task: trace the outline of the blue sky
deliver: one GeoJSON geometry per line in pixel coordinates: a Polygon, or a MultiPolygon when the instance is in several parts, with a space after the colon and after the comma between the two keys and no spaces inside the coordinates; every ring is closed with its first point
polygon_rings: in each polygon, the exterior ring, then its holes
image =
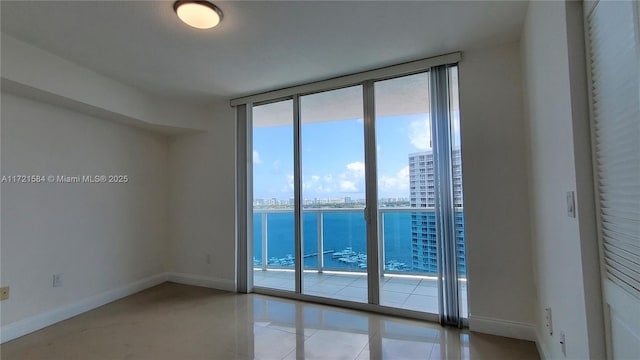
{"type": "MultiPolygon", "coordinates": [[[[364,127],[362,119],[346,120],[304,124],[302,131],[302,178],[304,199],[331,199],[349,196],[353,199],[364,198],[364,127]]],[[[408,154],[416,152],[425,151],[430,148],[429,132],[426,113],[406,116],[390,116],[376,119],[378,175],[379,197],[409,197],[409,185],[408,154]]],[[[272,198],[287,199],[293,196],[293,131],[291,126],[254,127],[253,143],[254,147],[254,199],[272,198]]]]}

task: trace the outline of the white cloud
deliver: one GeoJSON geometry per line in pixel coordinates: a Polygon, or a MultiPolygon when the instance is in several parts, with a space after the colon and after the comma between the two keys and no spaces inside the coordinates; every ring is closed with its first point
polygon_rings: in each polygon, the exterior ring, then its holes
{"type": "Polygon", "coordinates": [[[256,164],[261,164],[263,162],[258,151],[254,150],[253,153],[253,163],[256,164]]]}
{"type": "Polygon", "coordinates": [[[309,191],[316,190],[321,191],[317,188],[321,187],[320,183],[321,179],[319,175],[313,175],[309,177],[303,176],[303,182],[302,187],[304,191],[309,191]]]}
{"type": "Polygon", "coordinates": [[[287,174],[286,176],[287,182],[287,186],[284,191],[293,191],[294,189],[294,178],[293,174],[287,174]]]}
{"type": "MultiPolygon", "coordinates": [[[[322,196],[322,194],[339,193],[349,194],[352,196],[364,195],[365,184],[364,180],[365,164],[357,161],[346,164],[342,171],[338,173],[319,175],[305,175],[302,179],[302,188],[306,197],[311,197],[322,196]]],[[[410,176],[409,165],[399,169],[395,175],[389,176],[381,175],[378,179],[378,186],[382,196],[403,197],[407,197],[409,192],[410,176]]],[[[294,179],[292,174],[286,174],[286,181],[287,183],[286,190],[293,191],[294,185],[294,179]]]]}
{"type": "Polygon", "coordinates": [[[394,176],[381,176],[378,181],[378,185],[381,191],[390,195],[399,196],[408,196],[409,182],[410,182],[409,173],[409,166],[405,166],[394,176]]]}
{"type": "Polygon", "coordinates": [[[409,166],[406,166],[400,170],[398,174],[399,177],[403,179],[409,180],[410,170],[409,166]]]}
{"type": "Polygon", "coordinates": [[[426,119],[420,120],[411,121],[408,136],[410,141],[413,146],[420,150],[426,150],[431,149],[431,135],[430,128],[428,122],[428,118],[424,118],[426,119]]]}
{"type": "Polygon", "coordinates": [[[341,181],[340,182],[340,191],[347,192],[354,192],[358,191],[358,190],[355,183],[353,181],[343,180],[341,181]]]}
{"type": "Polygon", "coordinates": [[[344,169],[338,173],[330,173],[323,175],[309,175],[303,176],[303,182],[302,187],[305,192],[318,194],[323,193],[332,193],[336,192],[351,193],[357,192],[364,188],[364,184],[365,166],[363,162],[355,161],[345,165],[344,169]]]}
{"type": "Polygon", "coordinates": [[[338,190],[342,192],[358,192],[359,190],[364,188],[365,166],[364,162],[357,161],[346,164],[346,171],[339,174],[338,176],[340,180],[338,184],[338,190]]]}
{"type": "Polygon", "coordinates": [[[346,165],[347,169],[354,172],[355,173],[360,173],[364,174],[365,170],[365,164],[362,162],[353,162],[346,165]]]}

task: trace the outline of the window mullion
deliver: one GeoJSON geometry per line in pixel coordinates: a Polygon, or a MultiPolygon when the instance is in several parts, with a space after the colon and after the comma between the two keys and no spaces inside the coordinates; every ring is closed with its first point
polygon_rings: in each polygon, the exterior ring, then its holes
{"type": "Polygon", "coordinates": [[[370,304],[380,304],[380,298],[379,290],[380,272],[378,238],[378,212],[377,189],[376,137],[375,128],[375,110],[374,87],[373,81],[367,81],[363,85],[364,124],[365,145],[365,171],[366,197],[365,218],[367,222],[366,227],[367,251],[368,291],[368,299],[370,304]]]}
{"type": "Polygon", "coordinates": [[[301,166],[302,162],[301,153],[301,129],[300,106],[300,96],[296,94],[293,98],[293,122],[294,158],[294,221],[295,231],[294,235],[295,247],[295,293],[302,293],[303,285],[303,278],[302,274],[303,268],[303,247],[302,242],[303,238],[302,203],[302,181],[301,166]]]}

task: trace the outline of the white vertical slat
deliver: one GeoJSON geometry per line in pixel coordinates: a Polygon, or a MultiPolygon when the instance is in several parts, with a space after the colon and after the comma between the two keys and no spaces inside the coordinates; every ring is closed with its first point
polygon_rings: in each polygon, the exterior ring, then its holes
{"type": "Polygon", "coordinates": [[[600,212],[599,216],[605,268],[607,278],[619,285],[633,297],[640,299],[640,275],[638,271],[640,254],[640,82],[637,30],[634,19],[635,8],[631,2],[599,2],[588,18],[588,31],[590,50],[590,60],[595,169],[600,212]]]}
{"type": "Polygon", "coordinates": [[[587,32],[592,128],[592,150],[594,165],[599,236],[601,250],[607,343],[607,357],[613,359],[635,358],[640,352],[640,34],[638,23],[638,6],[632,1],[596,1],[585,3],[587,32]]]}

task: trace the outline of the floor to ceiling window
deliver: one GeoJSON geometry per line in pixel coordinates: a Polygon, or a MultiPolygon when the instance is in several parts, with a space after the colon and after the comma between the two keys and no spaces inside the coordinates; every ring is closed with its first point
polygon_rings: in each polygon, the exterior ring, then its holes
{"type": "Polygon", "coordinates": [[[252,193],[247,200],[248,253],[247,275],[252,277],[246,290],[284,295],[290,293],[316,300],[409,315],[434,314],[444,323],[460,326],[466,315],[466,275],[460,130],[458,103],[456,55],[426,60],[232,101],[249,133],[240,150],[250,162],[247,181],[252,193]]]}
{"type": "Polygon", "coordinates": [[[429,85],[429,72],[375,82],[375,105],[377,144],[377,169],[379,220],[380,255],[384,264],[382,273],[385,280],[381,287],[380,304],[433,313],[438,313],[439,309],[437,284],[438,262],[436,241],[434,163],[432,148],[429,85]],[[410,275],[402,278],[393,275],[410,275]]]}
{"type": "Polygon", "coordinates": [[[253,149],[252,153],[253,161],[253,213],[253,263],[256,269],[264,270],[275,270],[269,274],[257,271],[253,282],[258,286],[291,291],[295,290],[294,272],[295,268],[295,247],[294,208],[291,200],[294,196],[291,177],[294,171],[293,140],[293,105],[291,99],[253,107],[253,149]]]}
{"type": "Polygon", "coordinates": [[[303,294],[367,303],[368,298],[366,224],[363,211],[365,202],[364,164],[365,160],[362,85],[300,96],[301,145],[301,171],[303,222],[303,247],[304,258],[303,294]]]}
{"type": "Polygon", "coordinates": [[[457,66],[443,68],[449,97],[444,110],[448,116],[440,121],[450,123],[441,132],[451,140],[442,148],[449,153],[449,160],[438,157],[434,149],[434,131],[438,129],[431,111],[432,94],[430,88],[432,71],[375,82],[375,98],[378,200],[380,230],[378,234],[383,278],[389,278],[381,284],[380,304],[433,313],[439,312],[438,280],[440,245],[444,234],[439,233],[438,214],[444,211],[438,207],[438,196],[451,196],[453,201],[455,230],[447,240],[454,242],[458,272],[461,313],[466,317],[466,263],[464,247],[463,201],[457,81],[457,66]],[[452,185],[446,191],[438,181],[439,175],[437,163],[447,161],[445,167],[452,173],[444,180],[452,185]],[[404,278],[397,275],[409,275],[404,278]]]}

